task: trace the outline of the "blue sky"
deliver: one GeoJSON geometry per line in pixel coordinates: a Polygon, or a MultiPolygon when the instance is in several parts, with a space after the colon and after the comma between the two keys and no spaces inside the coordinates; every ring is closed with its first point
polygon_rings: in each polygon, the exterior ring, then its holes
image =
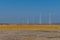
{"type": "Polygon", "coordinates": [[[0,0],[0,23],[22,23],[23,20],[26,24],[27,19],[30,19],[30,23],[34,22],[33,21],[37,23],[39,22],[40,12],[42,15],[42,23],[48,23],[49,19],[48,17],[50,16],[48,16],[50,12],[52,14],[52,18],[50,19],[52,19],[52,23],[55,23],[60,22],[60,0],[0,0]]]}

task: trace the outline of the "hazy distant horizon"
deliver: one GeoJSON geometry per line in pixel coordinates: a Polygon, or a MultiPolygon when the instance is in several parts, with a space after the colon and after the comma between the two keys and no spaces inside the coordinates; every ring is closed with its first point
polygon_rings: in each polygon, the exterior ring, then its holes
{"type": "Polygon", "coordinates": [[[34,23],[39,23],[40,20],[40,12],[42,17],[42,19],[41,19],[42,21],[41,22],[42,24],[48,24],[49,23],[49,13],[51,13],[51,21],[52,21],[52,23],[60,23],[60,11],[59,10],[60,10],[60,0],[0,0],[0,23],[14,23],[14,24],[19,24],[24,22],[25,24],[27,20],[30,20],[30,23],[33,23],[34,22],[34,23]],[[23,22],[22,21],[23,21],[23,22]]]}

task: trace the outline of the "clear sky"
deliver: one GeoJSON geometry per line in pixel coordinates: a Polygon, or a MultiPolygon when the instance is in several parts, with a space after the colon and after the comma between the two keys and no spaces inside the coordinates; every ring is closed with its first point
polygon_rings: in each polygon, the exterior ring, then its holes
{"type": "Polygon", "coordinates": [[[50,12],[52,14],[52,21],[54,24],[55,22],[57,23],[57,22],[60,22],[60,0],[0,0],[0,23],[22,23],[22,21],[26,22],[26,19],[30,19],[30,23],[32,23],[33,20],[35,20],[34,22],[38,23],[39,22],[40,12],[42,16],[42,19],[41,19],[42,20],[42,23],[48,23],[48,20],[49,20],[49,16],[48,16],[50,12]],[[24,20],[25,20],[25,21],[24,20]]]}

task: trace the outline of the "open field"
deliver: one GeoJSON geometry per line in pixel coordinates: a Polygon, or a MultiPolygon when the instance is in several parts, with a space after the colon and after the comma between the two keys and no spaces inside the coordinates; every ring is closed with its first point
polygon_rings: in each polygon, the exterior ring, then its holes
{"type": "Polygon", "coordinates": [[[4,23],[4,25],[0,25],[0,40],[60,40],[60,25],[21,25],[17,24],[19,25],[13,24],[5,25],[4,23]]]}
{"type": "Polygon", "coordinates": [[[31,29],[30,31],[26,30],[18,30],[20,31],[14,30],[7,30],[3,31],[5,30],[0,30],[0,40],[60,40],[60,31],[49,31],[37,30],[33,31],[31,29]]]}
{"type": "Polygon", "coordinates": [[[16,24],[18,25],[14,24],[9,24],[11,25],[0,25],[0,30],[60,30],[60,25],[22,25],[16,24]]]}

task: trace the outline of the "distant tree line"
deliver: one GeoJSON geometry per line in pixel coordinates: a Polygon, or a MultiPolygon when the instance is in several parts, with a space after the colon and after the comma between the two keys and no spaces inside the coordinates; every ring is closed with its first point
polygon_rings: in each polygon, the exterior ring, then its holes
{"type": "MultiPolygon", "coordinates": [[[[9,23],[0,23],[0,25],[10,25],[9,23]]],[[[60,25],[60,23],[51,23],[51,25],[60,25]]],[[[38,25],[43,25],[38,23],[33,23],[38,25]]],[[[31,23],[29,25],[34,25],[31,23]]],[[[20,24],[16,24],[16,25],[20,25],[20,24]]],[[[44,25],[45,25],[45,22],[44,25]]],[[[47,25],[47,22],[46,25],[47,25]]],[[[21,24],[22,25],[22,24],[21,24]]],[[[49,25],[49,24],[48,24],[49,25]]]]}
{"type": "Polygon", "coordinates": [[[7,23],[0,23],[0,25],[5,25],[3,24],[8,25],[10,24],[7,23]]]}

